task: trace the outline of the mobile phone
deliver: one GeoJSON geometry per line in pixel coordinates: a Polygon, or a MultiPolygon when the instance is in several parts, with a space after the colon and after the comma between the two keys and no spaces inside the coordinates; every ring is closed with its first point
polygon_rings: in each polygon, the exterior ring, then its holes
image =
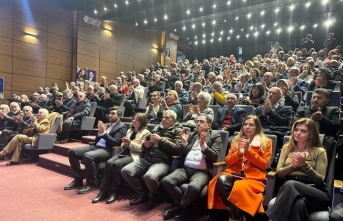
{"type": "Polygon", "coordinates": [[[149,141],[150,139],[150,135],[146,137],[146,141],[149,141]]]}

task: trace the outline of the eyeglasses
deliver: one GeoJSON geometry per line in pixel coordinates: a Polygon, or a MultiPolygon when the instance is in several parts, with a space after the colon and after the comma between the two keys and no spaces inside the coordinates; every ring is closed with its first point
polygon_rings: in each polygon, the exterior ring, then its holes
{"type": "Polygon", "coordinates": [[[133,118],[132,121],[135,121],[140,122],[139,118],[133,118]]]}
{"type": "Polygon", "coordinates": [[[198,123],[202,124],[207,123],[207,121],[203,120],[195,120],[196,125],[198,123]]]}

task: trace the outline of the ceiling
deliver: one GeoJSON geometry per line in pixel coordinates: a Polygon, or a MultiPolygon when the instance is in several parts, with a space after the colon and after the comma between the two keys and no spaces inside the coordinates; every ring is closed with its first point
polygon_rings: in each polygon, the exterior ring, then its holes
{"type": "Polygon", "coordinates": [[[68,9],[88,11],[90,16],[99,18],[101,20],[107,20],[134,25],[139,29],[143,29],[153,31],[166,31],[174,34],[180,37],[180,40],[193,45],[199,45],[207,43],[218,43],[235,39],[264,38],[268,35],[288,35],[293,32],[304,35],[318,31],[327,33],[328,28],[324,25],[324,21],[330,19],[334,26],[342,26],[343,17],[343,0],[50,0],[55,6],[68,9]]]}

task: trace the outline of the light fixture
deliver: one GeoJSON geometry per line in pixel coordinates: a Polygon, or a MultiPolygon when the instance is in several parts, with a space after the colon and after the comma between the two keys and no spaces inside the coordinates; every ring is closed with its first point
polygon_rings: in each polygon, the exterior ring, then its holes
{"type": "Polygon", "coordinates": [[[117,4],[114,4],[114,7],[117,8],[118,7],[117,4]]]}
{"type": "Polygon", "coordinates": [[[260,12],[261,17],[262,16],[266,13],[265,12],[264,10],[260,12]]]}
{"type": "Polygon", "coordinates": [[[189,9],[185,12],[189,15],[190,14],[190,10],[189,9]]]}
{"type": "Polygon", "coordinates": [[[230,40],[230,36],[229,37],[228,35],[227,40],[230,40]]]}
{"type": "Polygon", "coordinates": [[[223,35],[224,32],[222,31],[220,31],[220,35],[223,35]]]}
{"type": "Polygon", "coordinates": [[[302,30],[306,29],[305,28],[305,26],[303,25],[299,28],[302,30]]]}
{"type": "Polygon", "coordinates": [[[216,8],[216,4],[215,5],[214,3],[213,8],[216,8]]]}
{"type": "Polygon", "coordinates": [[[194,30],[196,26],[195,25],[194,23],[192,26],[192,27],[194,30]]]}
{"type": "Polygon", "coordinates": [[[104,27],[104,30],[110,32],[111,32],[111,29],[104,27]]]}
{"type": "Polygon", "coordinates": [[[288,32],[292,32],[293,30],[293,26],[290,26],[287,28],[288,32]]]}
{"type": "Polygon", "coordinates": [[[268,36],[270,33],[269,29],[266,33],[268,36]]]}
{"type": "Polygon", "coordinates": [[[213,39],[210,39],[210,42],[213,43],[213,39]]]}
{"type": "Polygon", "coordinates": [[[316,28],[317,28],[318,24],[314,24],[313,27],[316,28]]]}
{"type": "Polygon", "coordinates": [[[148,23],[146,19],[144,20],[144,24],[147,24],[148,23]]]}
{"type": "Polygon", "coordinates": [[[261,27],[261,29],[264,29],[265,28],[265,24],[262,24],[261,27]]]}
{"type": "Polygon", "coordinates": [[[157,18],[154,18],[154,22],[157,22],[157,18]]]}
{"type": "Polygon", "coordinates": [[[281,28],[277,29],[276,31],[278,34],[282,31],[281,28]]]}
{"type": "Polygon", "coordinates": [[[219,39],[218,37],[218,41],[221,41],[222,40],[221,36],[219,39]]]}
{"type": "Polygon", "coordinates": [[[231,5],[231,1],[229,1],[228,0],[227,5],[231,5]]]}
{"type": "Polygon", "coordinates": [[[308,1],[305,5],[307,8],[311,5],[310,1],[309,3],[308,1]]]}
{"type": "Polygon", "coordinates": [[[94,10],[94,14],[97,14],[97,10],[94,10]]]}
{"type": "Polygon", "coordinates": [[[105,5],[104,7],[104,11],[107,11],[107,7],[105,5]]]}
{"type": "Polygon", "coordinates": [[[126,0],[125,3],[127,6],[129,3],[129,1],[126,0]]]}
{"type": "Polygon", "coordinates": [[[235,20],[238,20],[239,18],[240,17],[236,16],[235,20]]]}
{"type": "Polygon", "coordinates": [[[213,32],[212,31],[211,36],[214,36],[215,33],[213,32]]]}
{"type": "Polygon", "coordinates": [[[293,5],[291,5],[289,9],[292,11],[294,10],[295,6],[293,5]]]}
{"type": "Polygon", "coordinates": [[[251,18],[252,14],[250,12],[248,15],[247,13],[247,17],[248,19],[251,18]]]}
{"type": "Polygon", "coordinates": [[[279,11],[279,8],[277,8],[273,11],[276,13],[280,12],[279,11]]]}
{"type": "Polygon", "coordinates": [[[26,36],[32,37],[36,38],[36,34],[29,32],[25,32],[26,36]]]}
{"type": "Polygon", "coordinates": [[[201,6],[199,10],[200,11],[201,11],[202,13],[203,9],[201,6]]]}
{"type": "Polygon", "coordinates": [[[255,32],[254,35],[256,37],[260,34],[257,32],[255,32]]]}
{"type": "Polygon", "coordinates": [[[230,31],[231,35],[233,33],[233,29],[230,29],[229,33],[230,31]]]}
{"type": "Polygon", "coordinates": [[[237,35],[236,38],[239,39],[240,37],[240,35],[237,35]]]}
{"type": "Polygon", "coordinates": [[[164,15],[164,20],[167,20],[168,18],[168,16],[166,15],[164,15]]]}
{"type": "Polygon", "coordinates": [[[205,22],[204,23],[203,21],[202,26],[205,27],[205,22]]]}
{"type": "Polygon", "coordinates": [[[195,41],[194,44],[197,45],[198,45],[198,41],[195,41]]]}
{"type": "Polygon", "coordinates": [[[138,23],[136,21],[135,25],[138,26],[138,23]]]}

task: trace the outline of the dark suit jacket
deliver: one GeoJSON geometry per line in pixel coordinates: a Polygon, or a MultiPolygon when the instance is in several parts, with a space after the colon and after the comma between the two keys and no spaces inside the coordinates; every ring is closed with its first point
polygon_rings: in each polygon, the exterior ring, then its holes
{"type": "Polygon", "coordinates": [[[266,116],[263,116],[262,112],[263,113],[264,108],[263,104],[255,109],[255,113],[259,118],[262,124],[262,128],[279,129],[287,130],[291,129],[289,127],[291,119],[292,111],[292,107],[288,106],[279,105],[278,108],[277,107],[275,111],[272,110],[268,112],[266,116]]]}
{"type": "MultiPolygon", "coordinates": [[[[210,174],[212,174],[212,164],[218,160],[222,146],[222,142],[221,137],[219,132],[214,130],[209,130],[206,136],[206,140],[205,140],[207,147],[203,152],[203,154],[205,158],[207,166],[208,171],[209,170],[210,174]]],[[[187,147],[182,148],[181,153],[180,155],[182,160],[183,163],[187,155],[191,150],[195,142],[198,137],[198,132],[195,132],[190,134],[188,141],[187,147]]]]}
{"type": "MultiPolygon", "coordinates": [[[[233,111],[232,122],[233,120],[233,125],[229,127],[227,131],[231,134],[232,136],[235,131],[239,131],[241,129],[242,123],[244,119],[246,116],[246,110],[240,107],[236,106],[235,106],[233,111]]],[[[221,125],[223,121],[228,109],[226,105],[218,110],[217,117],[217,121],[214,123],[213,128],[214,129],[221,129],[221,125]]]]}
{"type": "MultiPolygon", "coordinates": [[[[322,109],[322,112],[323,116],[321,120],[317,121],[319,128],[321,134],[325,134],[327,136],[336,137],[337,132],[340,130],[340,123],[339,114],[340,112],[338,107],[331,106],[329,107],[327,106],[322,109]]],[[[302,118],[311,118],[311,117],[314,112],[310,109],[310,105],[305,107],[299,107],[295,115],[294,122],[299,119],[302,118]]]]}
{"type": "MultiPolygon", "coordinates": [[[[95,140],[95,145],[102,137],[106,142],[106,149],[110,151],[112,150],[112,147],[116,146],[120,146],[121,142],[122,144],[121,138],[125,136],[127,132],[127,126],[120,121],[116,123],[116,124],[111,130],[109,133],[106,133],[100,137],[98,133],[95,140]]],[[[108,128],[110,124],[106,124],[106,128],[108,128]]]]}
{"type": "MultiPolygon", "coordinates": [[[[74,119],[72,124],[75,125],[81,125],[82,116],[88,116],[90,112],[91,108],[90,102],[87,100],[85,100],[81,105],[77,107],[73,114],[74,119]]],[[[73,104],[75,105],[78,103],[73,104]]],[[[70,108],[73,109],[73,107],[70,108]]]]}

